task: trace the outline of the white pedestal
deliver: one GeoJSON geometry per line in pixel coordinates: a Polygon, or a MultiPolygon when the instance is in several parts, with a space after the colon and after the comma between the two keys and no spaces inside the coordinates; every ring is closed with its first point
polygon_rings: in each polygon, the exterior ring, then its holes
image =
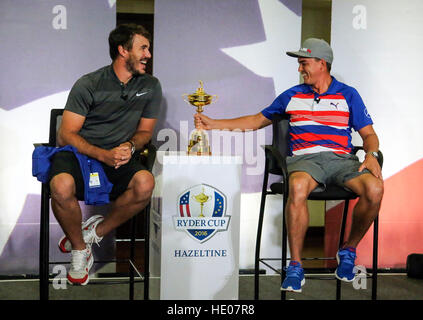
{"type": "Polygon", "coordinates": [[[160,291],[159,297],[152,294],[151,298],[187,300],[192,299],[238,299],[239,265],[239,235],[241,158],[236,156],[188,156],[182,152],[158,152],[153,171],[157,183],[153,195],[151,208],[150,245],[151,276],[160,278],[160,290],[151,290],[152,293],[160,291]]]}

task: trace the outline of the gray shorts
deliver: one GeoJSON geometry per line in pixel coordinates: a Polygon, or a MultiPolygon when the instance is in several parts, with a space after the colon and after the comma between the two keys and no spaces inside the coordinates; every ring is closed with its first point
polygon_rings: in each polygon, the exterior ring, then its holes
{"type": "Polygon", "coordinates": [[[286,159],[287,167],[289,175],[294,172],[305,172],[311,175],[313,179],[317,181],[320,185],[313,191],[324,191],[327,184],[334,184],[343,187],[348,190],[345,186],[345,182],[351,179],[366,173],[371,173],[366,168],[362,172],[358,172],[361,163],[356,155],[348,154],[338,154],[328,151],[330,152],[324,152],[288,157],[286,159]]]}

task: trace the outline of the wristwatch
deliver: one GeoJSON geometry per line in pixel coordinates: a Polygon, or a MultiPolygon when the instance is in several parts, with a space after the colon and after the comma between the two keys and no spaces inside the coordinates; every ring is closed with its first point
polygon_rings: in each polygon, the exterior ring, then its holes
{"type": "Polygon", "coordinates": [[[379,155],[378,152],[374,151],[370,152],[367,153],[370,154],[377,159],[379,159],[379,155]]]}
{"type": "Polygon", "coordinates": [[[132,140],[128,140],[128,141],[131,145],[131,155],[133,155],[135,151],[135,144],[132,140]]]}

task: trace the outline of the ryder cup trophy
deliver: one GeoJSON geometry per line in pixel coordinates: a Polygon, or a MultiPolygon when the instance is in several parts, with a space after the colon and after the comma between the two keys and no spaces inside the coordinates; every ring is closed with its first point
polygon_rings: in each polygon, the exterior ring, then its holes
{"type": "MultiPolygon", "coordinates": [[[[188,155],[211,155],[211,152],[208,139],[208,135],[204,130],[200,129],[196,129],[192,131],[188,147],[188,155]]],[[[195,93],[191,94],[183,94],[184,101],[196,107],[198,113],[203,112],[203,107],[212,103],[216,101],[218,95],[211,95],[204,93],[203,83],[200,79],[200,86],[195,93]],[[188,100],[185,99],[187,96],[188,100]]]]}
{"type": "Polygon", "coordinates": [[[203,213],[203,210],[204,204],[210,200],[211,200],[211,196],[206,195],[204,192],[204,186],[203,189],[201,193],[197,195],[192,195],[193,199],[199,203],[200,203],[200,215],[197,216],[199,217],[205,217],[203,213]]]}

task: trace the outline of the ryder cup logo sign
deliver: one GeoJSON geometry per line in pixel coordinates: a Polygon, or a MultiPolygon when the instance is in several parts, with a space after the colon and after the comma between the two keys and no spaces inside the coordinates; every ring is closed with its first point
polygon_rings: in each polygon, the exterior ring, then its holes
{"type": "Polygon", "coordinates": [[[227,230],[231,216],[225,216],[226,210],[226,199],[225,195],[214,187],[204,184],[200,184],[182,192],[178,197],[178,215],[173,218],[174,224],[176,230],[184,231],[195,240],[201,243],[207,241],[218,232],[227,230]]]}

